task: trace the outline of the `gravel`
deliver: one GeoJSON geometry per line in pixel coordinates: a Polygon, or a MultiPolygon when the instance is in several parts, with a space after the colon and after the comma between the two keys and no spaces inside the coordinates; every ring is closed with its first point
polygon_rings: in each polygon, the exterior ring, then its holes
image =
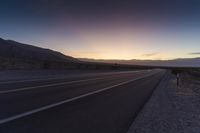
{"type": "Polygon", "coordinates": [[[169,72],[168,72],[159,85],[155,90],[152,96],[149,101],[148,101],[131,126],[128,133],[200,133],[200,80],[196,78],[186,74],[180,74],[180,85],[178,88],[176,85],[176,77],[169,72]]]}

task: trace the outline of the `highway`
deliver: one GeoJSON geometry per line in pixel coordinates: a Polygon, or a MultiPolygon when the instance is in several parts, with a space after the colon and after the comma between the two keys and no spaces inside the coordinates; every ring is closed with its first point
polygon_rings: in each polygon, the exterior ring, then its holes
{"type": "Polygon", "coordinates": [[[0,133],[126,133],[130,125],[133,121],[137,114],[139,112],[150,97],[153,91],[160,81],[165,73],[165,70],[144,70],[140,71],[114,72],[107,73],[87,74],[80,76],[71,76],[41,79],[9,81],[0,82],[0,133]]]}

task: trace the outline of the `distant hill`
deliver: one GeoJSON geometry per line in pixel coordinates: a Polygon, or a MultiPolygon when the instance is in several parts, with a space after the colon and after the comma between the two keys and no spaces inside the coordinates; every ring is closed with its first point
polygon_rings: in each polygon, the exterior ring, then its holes
{"type": "Polygon", "coordinates": [[[23,59],[33,60],[48,61],[53,61],[70,62],[76,62],[79,60],[72,57],[68,56],[67,56],[59,52],[48,49],[46,49],[30,45],[24,44],[10,40],[4,40],[0,38],[0,57],[10,58],[23,59]]]}
{"type": "Polygon", "coordinates": [[[70,68],[81,69],[98,69],[102,68],[102,69],[106,68],[110,69],[110,68],[114,69],[116,66],[120,67],[119,66],[115,64],[122,64],[124,65],[120,65],[121,67],[125,66],[129,67],[130,65],[133,66],[137,67],[137,65],[142,66],[163,66],[184,67],[200,67],[200,58],[191,58],[168,60],[138,60],[134,59],[130,60],[99,60],[83,58],[77,59],[70,56],[67,56],[59,52],[48,49],[38,47],[26,44],[25,44],[10,40],[5,40],[0,38],[0,69],[54,69],[70,68]]]}
{"type": "Polygon", "coordinates": [[[9,40],[5,40],[0,38],[0,68],[35,68],[48,67],[49,65],[54,66],[59,64],[74,63],[81,62],[77,59],[69,56],[67,56],[59,52],[48,49],[38,47],[26,44],[23,44],[15,41],[9,40]]]}
{"type": "Polygon", "coordinates": [[[85,58],[80,58],[79,60],[88,62],[92,62],[107,63],[112,63],[123,64],[136,65],[140,65],[157,66],[164,66],[181,67],[200,67],[200,58],[186,58],[170,60],[138,60],[134,59],[130,60],[101,60],[103,59],[98,60],[85,58]]]}

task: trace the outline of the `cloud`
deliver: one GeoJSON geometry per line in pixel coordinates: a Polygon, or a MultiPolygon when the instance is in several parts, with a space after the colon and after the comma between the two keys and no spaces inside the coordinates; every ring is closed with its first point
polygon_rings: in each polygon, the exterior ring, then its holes
{"type": "Polygon", "coordinates": [[[200,55],[200,52],[194,52],[192,53],[187,53],[190,55],[200,55]]]}
{"type": "Polygon", "coordinates": [[[158,54],[157,52],[153,52],[155,53],[149,53],[141,55],[144,57],[149,57],[154,56],[158,54]]]}

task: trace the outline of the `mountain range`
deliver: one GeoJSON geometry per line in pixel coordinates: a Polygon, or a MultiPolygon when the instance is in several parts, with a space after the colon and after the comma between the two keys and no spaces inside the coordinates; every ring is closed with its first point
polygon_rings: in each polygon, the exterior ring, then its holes
{"type": "Polygon", "coordinates": [[[59,52],[48,49],[38,47],[26,44],[25,44],[10,40],[5,40],[0,38],[0,57],[7,58],[21,59],[25,60],[42,61],[50,61],[67,62],[76,62],[79,60],[70,56],[67,56],[59,52]]]}
{"type": "Polygon", "coordinates": [[[103,63],[112,64],[121,64],[130,65],[151,66],[165,66],[180,67],[178,66],[185,67],[200,67],[200,58],[187,58],[168,60],[138,60],[134,59],[130,60],[109,60],[81,58],[76,58],[69,56],[65,55],[60,52],[49,49],[42,48],[34,46],[27,44],[20,43],[12,40],[5,40],[0,38],[0,68],[50,68],[61,68],[72,65],[70,66],[72,67],[77,66],[81,64],[87,65],[92,63],[94,65],[95,63],[99,64],[103,63]]]}
{"type": "Polygon", "coordinates": [[[123,64],[134,65],[138,65],[145,66],[143,65],[152,66],[161,66],[178,67],[200,67],[200,58],[184,58],[169,60],[139,60],[135,59],[127,60],[110,60],[96,59],[80,58],[79,59],[79,60],[89,62],[107,63],[112,63],[123,64]]]}

